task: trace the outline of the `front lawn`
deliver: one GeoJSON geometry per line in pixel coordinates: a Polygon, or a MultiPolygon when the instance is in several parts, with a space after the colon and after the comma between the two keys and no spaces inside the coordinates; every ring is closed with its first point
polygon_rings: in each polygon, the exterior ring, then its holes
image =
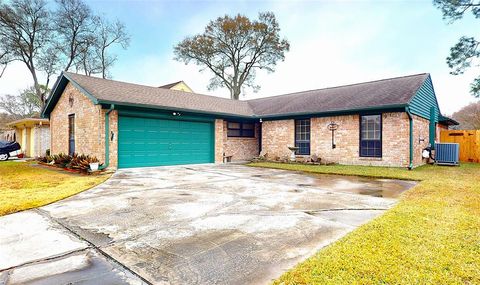
{"type": "Polygon", "coordinates": [[[321,250],[316,254],[281,276],[274,284],[480,284],[480,164],[472,164],[464,163],[459,167],[423,166],[411,171],[398,168],[347,166],[334,165],[328,166],[270,163],[252,163],[251,166],[274,168],[321,173],[418,180],[422,182],[402,195],[398,204],[382,216],[359,228],[333,244],[321,250]]]}
{"type": "Polygon", "coordinates": [[[110,176],[105,174],[99,175],[83,175],[74,173],[70,173],[63,170],[50,169],[32,162],[23,162],[8,161],[4,162],[0,162],[0,216],[11,213],[41,206],[63,199],[93,187],[105,181],[110,176]]]}

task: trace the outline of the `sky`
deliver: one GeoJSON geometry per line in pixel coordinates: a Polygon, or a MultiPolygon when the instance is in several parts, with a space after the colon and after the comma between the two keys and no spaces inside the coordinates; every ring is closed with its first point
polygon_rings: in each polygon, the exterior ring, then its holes
{"type": "MultiPolygon", "coordinates": [[[[186,65],[174,60],[173,47],[185,37],[201,33],[209,21],[226,14],[230,15],[243,14],[253,19],[257,17],[259,12],[268,11],[274,12],[280,25],[282,37],[288,39],[291,46],[284,62],[279,62],[274,73],[257,73],[256,81],[262,88],[256,93],[247,89],[240,99],[249,99],[387,78],[427,72],[431,75],[442,113],[447,115],[476,100],[469,92],[469,86],[480,70],[474,68],[462,75],[452,76],[445,60],[451,47],[464,35],[480,38],[479,28],[480,22],[469,15],[457,22],[450,24],[443,20],[441,12],[429,0],[407,1],[389,1],[383,0],[359,1],[171,1],[149,0],[86,1],[95,12],[124,22],[131,37],[130,45],[127,50],[114,49],[119,59],[111,70],[112,79],[153,86],[158,86],[183,79],[196,93],[225,97],[229,97],[228,89],[206,90],[211,73],[207,71],[200,72],[200,68],[193,64],[186,65]]],[[[23,63],[18,62],[9,66],[0,81],[0,95],[16,93],[32,84],[31,77],[23,63]]]]}

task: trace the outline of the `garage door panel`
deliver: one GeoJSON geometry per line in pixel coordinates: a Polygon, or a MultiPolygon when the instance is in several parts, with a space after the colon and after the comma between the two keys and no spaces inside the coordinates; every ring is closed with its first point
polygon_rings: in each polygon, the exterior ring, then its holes
{"type": "Polygon", "coordinates": [[[214,143],[213,132],[213,124],[208,122],[179,121],[147,118],[120,116],[119,118],[118,153],[119,167],[130,167],[153,166],[170,165],[213,162],[214,143]]]}

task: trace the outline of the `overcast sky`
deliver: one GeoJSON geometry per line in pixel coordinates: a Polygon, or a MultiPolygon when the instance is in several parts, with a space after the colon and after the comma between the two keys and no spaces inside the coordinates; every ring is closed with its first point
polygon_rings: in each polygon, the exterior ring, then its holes
{"type": "MultiPolygon", "coordinates": [[[[430,1],[272,1],[130,1],[87,1],[93,10],[113,19],[117,18],[125,23],[131,36],[131,44],[127,50],[117,50],[118,61],[112,70],[113,79],[148,85],[157,86],[182,79],[198,93],[229,97],[228,89],[222,89],[211,92],[206,89],[211,74],[206,71],[200,74],[198,66],[192,65],[186,66],[173,60],[173,46],[186,36],[200,33],[210,20],[225,14],[233,15],[239,13],[255,18],[260,11],[274,11],[281,26],[281,34],[291,42],[291,50],[286,55],[286,60],[278,64],[274,74],[259,73],[256,80],[262,87],[258,94],[248,90],[241,99],[255,98],[379,79],[427,72],[431,74],[442,113],[449,114],[476,100],[469,93],[469,85],[480,69],[474,70],[460,76],[450,75],[445,60],[450,48],[463,35],[480,37],[479,29],[480,21],[470,16],[450,25],[443,21],[440,11],[430,1]]],[[[8,67],[6,73],[0,80],[0,94],[11,94],[32,84],[31,76],[21,63],[15,63],[8,67]]]]}

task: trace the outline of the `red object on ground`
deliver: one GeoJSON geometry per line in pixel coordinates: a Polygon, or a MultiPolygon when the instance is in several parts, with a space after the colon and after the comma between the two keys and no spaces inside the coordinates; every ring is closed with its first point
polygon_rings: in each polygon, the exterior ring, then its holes
{"type": "Polygon", "coordinates": [[[25,154],[21,153],[16,156],[19,158],[24,158],[24,155],[25,154]]]}

